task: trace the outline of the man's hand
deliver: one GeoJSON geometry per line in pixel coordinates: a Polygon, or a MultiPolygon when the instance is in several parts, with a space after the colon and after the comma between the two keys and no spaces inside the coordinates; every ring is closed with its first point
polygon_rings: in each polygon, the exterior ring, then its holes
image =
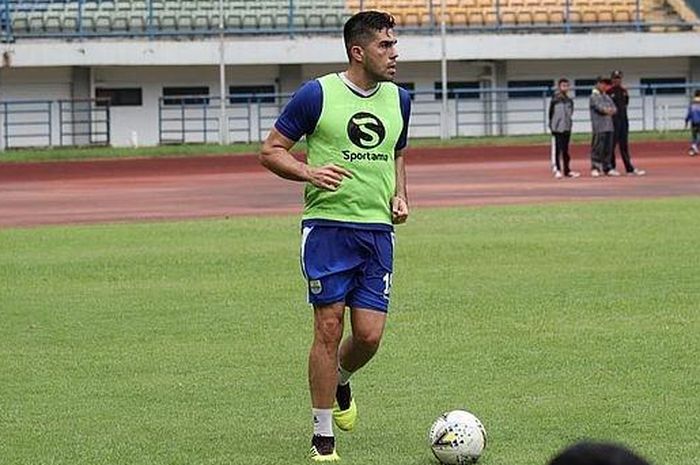
{"type": "Polygon", "coordinates": [[[344,177],[348,178],[352,177],[351,173],[347,170],[339,166],[333,164],[330,164],[319,167],[308,166],[307,171],[307,181],[317,187],[325,190],[334,191],[340,187],[344,177]]]}
{"type": "Polygon", "coordinates": [[[401,224],[405,223],[408,217],[409,212],[408,205],[407,201],[403,198],[398,196],[393,197],[391,202],[392,216],[392,223],[397,224],[401,224]]]}

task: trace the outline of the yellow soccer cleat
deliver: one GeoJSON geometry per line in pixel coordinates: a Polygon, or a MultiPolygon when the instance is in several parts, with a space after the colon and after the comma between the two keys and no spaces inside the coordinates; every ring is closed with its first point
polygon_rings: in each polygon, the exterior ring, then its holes
{"type": "Polygon", "coordinates": [[[336,451],[334,438],[328,437],[314,436],[310,453],[311,460],[315,462],[333,462],[341,460],[336,451]]]}
{"type": "Polygon", "coordinates": [[[348,409],[341,411],[337,403],[334,406],[332,413],[335,425],[340,429],[344,431],[352,431],[355,427],[357,420],[357,407],[354,398],[352,398],[348,409]]]}

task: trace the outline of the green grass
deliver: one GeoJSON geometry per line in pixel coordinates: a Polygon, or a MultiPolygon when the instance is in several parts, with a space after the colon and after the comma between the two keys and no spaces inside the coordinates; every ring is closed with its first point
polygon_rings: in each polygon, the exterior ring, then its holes
{"type": "MultiPolygon", "coordinates": [[[[409,224],[399,229],[393,304],[383,347],[375,360],[353,380],[361,412],[359,431],[339,437],[339,451],[347,465],[426,465],[435,463],[425,443],[427,429],[437,413],[466,406],[483,420],[491,437],[483,465],[542,465],[555,450],[575,439],[587,437],[624,441],[661,465],[696,465],[700,452],[700,363],[700,333],[697,232],[700,228],[700,198],[671,200],[415,211],[409,224]]],[[[298,267],[298,219],[281,217],[183,222],[0,230],[0,463],[30,465],[305,464],[310,424],[305,368],[312,321],[298,267]]]]}
{"type": "MultiPolygon", "coordinates": [[[[238,143],[230,145],[204,144],[188,144],[135,148],[113,147],[80,147],[21,149],[0,152],[0,162],[34,162],[103,159],[148,157],[146,158],[203,156],[257,153],[260,147],[259,143],[238,143]]],[[[550,135],[527,135],[520,136],[462,137],[444,140],[434,138],[414,139],[410,140],[410,147],[447,147],[497,145],[528,145],[549,144],[552,140],[550,135]]],[[[686,131],[647,131],[630,133],[630,141],[686,141],[688,136],[686,131]]],[[[590,133],[577,133],[572,136],[572,143],[590,143],[590,133]]],[[[297,150],[305,151],[305,143],[297,145],[297,150]]]]}

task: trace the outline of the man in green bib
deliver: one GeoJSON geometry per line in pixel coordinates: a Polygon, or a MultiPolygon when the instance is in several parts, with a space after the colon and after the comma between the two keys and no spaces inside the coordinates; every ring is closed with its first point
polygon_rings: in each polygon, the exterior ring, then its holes
{"type": "Polygon", "coordinates": [[[365,11],[355,15],[345,23],[344,38],[349,64],[346,72],[330,74],[310,81],[301,86],[287,105],[264,143],[260,156],[261,164],[282,178],[306,183],[301,237],[301,269],[307,284],[309,300],[314,309],[314,337],[309,358],[309,382],[311,394],[313,427],[311,458],[315,461],[338,461],[332,423],[342,430],[351,431],[357,422],[357,407],[349,385],[349,378],[370,360],[378,349],[384,330],[392,282],[394,238],[393,225],[405,222],[408,216],[403,150],[406,144],[410,105],[410,94],[394,84],[397,54],[393,17],[385,12],[365,11]],[[307,163],[297,161],[289,151],[303,135],[308,141],[307,163]],[[345,309],[350,308],[351,334],[342,341],[345,309]]]}

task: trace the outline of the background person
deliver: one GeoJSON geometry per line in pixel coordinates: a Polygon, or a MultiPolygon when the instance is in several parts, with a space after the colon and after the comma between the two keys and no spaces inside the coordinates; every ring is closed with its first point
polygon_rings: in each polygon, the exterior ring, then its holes
{"type": "Polygon", "coordinates": [[[637,169],[632,165],[629,149],[629,122],[627,110],[629,103],[629,93],[622,83],[623,75],[623,71],[616,70],[611,73],[611,85],[606,92],[612,99],[615,104],[617,112],[613,116],[614,133],[613,140],[613,145],[611,161],[611,169],[616,171],[616,148],[619,148],[620,155],[623,161],[627,175],[633,175],[642,176],[647,173],[643,170],[637,169]]]}
{"type": "Polygon", "coordinates": [[[609,79],[599,76],[596,81],[596,85],[591,94],[589,102],[592,131],[591,154],[591,177],[598,177],[604,174],[612,176],[618,176],[620,174],[611,167],[611,161],[613,146],[613,133],[614,129],[612,117],[616,112],[616,108],[612,99],[605,93],[611,84],[609,79]]]}
{"type": "Polygon", "coordinates": [[[564,77],[558,80],[557,89],[554,93],[551,99],[549,109],[549,126],[553,136],[552,157],[552,164],[554,167],[554,177],[559,178],[568,177],[575,178],[580,176],[580,173],[570,170],[570,159],[569,148],[572,126],[572,117],[574,109],[574,102],[568,94],[570,87],[570,81],[564,77]]]}
{"type": "Polygon", "coordinates": [[[685,122],[687,128],[689,124],[691,128],[691,146],[688,152],[689,156],[696,156],[700,151],[699,144],[700,146],[700,90],[695,90],[694,97],[689,107],[685,122]]]}

